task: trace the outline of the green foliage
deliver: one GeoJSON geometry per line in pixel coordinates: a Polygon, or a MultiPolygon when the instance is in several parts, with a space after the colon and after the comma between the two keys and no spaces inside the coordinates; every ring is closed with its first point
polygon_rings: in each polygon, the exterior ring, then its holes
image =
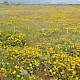
{"type": "Polygon", "coordinates": [[[8,0],[4,0],[4,4],[3,2],[4,5],[9,5],[9,4],[8,0]]]}

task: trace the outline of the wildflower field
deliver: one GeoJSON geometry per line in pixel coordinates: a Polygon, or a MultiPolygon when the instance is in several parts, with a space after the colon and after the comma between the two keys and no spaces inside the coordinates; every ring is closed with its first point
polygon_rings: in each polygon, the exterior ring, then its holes
{"type": "Polygon", "coordinates": [[[2,72],[2,74],[1,76],[0,74],[0,79],[2,75],[3,75],[4,76],[4,80],[80,80],[80,5],[10,5],[8,6],[0,6],[0,72],[2,72]]]}

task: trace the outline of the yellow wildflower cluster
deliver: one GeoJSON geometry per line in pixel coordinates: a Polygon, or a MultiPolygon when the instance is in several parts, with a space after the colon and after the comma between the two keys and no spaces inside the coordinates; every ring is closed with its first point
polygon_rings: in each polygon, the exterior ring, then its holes
{"type": "Polygon", "coordinates": [[[0,69],[3,73],[5,80],[79,80],[80,78],[80,18],[79,14],[80,12],[80,8],[75,6],[63,6],[55,6],[45,5],[40,6],[36,5],[23,5],[19,6],[13,5],[11,7],[9,6],[5,7],[4,5],[4,8],[0,7],[1,10],[0,15],[0,69]]]}

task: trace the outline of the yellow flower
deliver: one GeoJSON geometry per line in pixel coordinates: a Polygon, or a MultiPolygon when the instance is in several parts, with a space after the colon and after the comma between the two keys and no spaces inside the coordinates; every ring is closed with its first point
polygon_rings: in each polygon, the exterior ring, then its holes
{"type": "Polygon", "coordinates": [[[12,73],[12,74],[16,74],[16,73],[15,69],[12,73]]]}
{"type": "Polygon", "coordinates": [[[55,74],[56,74],[56,70],[55,72],[52,73],[55,74]]]}
{"type": "Polygon", "coordinates": [[[48,71],[52,73],[52,70],[51,69],[48,71]]]}
{"type": "Polygon", "coordinates": [[[79,80],[78,76],[77,78],[76,76],[75,80],[79,80]]]}
{"type": "Polygon", "coordinates": [[[20,76],[21,75],[17,75],[18,79],[20,76]]]}
{"type": "Polygon", "coordinates": [[[32,67],[32,64],[29,64],[30,67],[32,67]]]}
{"type": "Polygon", "coordinates": [[[0,69],[3,71],[6,69],[2,68],[0,69]]]}
{"type": "Polygon", "coordinates": [[[15,66],[16,69],[20,68],[18,67],[20,66],[15,66]]]}
{"type": "Polygon", "coordinates": [[[38,66],[39,66],[39,61],[38,63],[35,59],[35,65],[38,66]]]}
{"type": "Polygon", "coordinates": [[[73,65],[72,67],[74,70],[75,66],[75,65],[73,65]]]}
{"type": "Polygon", "coordinates": [[[46,73],[46,68],[44,70],[46,73]]]}
{"type": "Polygon", "coordinates": [[[72,71],[72,72],[75,76],[76,72],[76,71],[72,71]]]}

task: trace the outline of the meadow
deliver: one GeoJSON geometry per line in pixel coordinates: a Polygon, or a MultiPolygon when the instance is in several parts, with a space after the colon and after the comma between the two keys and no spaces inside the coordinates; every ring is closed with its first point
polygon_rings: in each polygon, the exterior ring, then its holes
{"type": "Polygon", "coordinates": [[[0,6],[0,71],[2,74],[0,73],[0,78],[4,77],[4,80],[80,80],[80,5],[12,5],[6,6],[2,5],[4,6],[0,6]]]}

